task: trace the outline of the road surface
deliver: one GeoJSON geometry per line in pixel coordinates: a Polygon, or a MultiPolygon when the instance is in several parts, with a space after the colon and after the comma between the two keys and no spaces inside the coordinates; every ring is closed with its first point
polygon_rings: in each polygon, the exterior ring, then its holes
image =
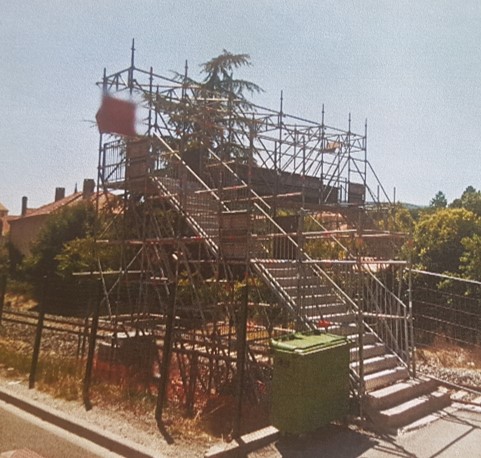
{"type": "Polygon", "coordinates": [[[29,449],[46,458],[119,458],[119,455],[115,454],[84,439],[78,437],[25,412],[15,407],[0,401],[0,455],[8,451],[22,449],[29,449]]]}

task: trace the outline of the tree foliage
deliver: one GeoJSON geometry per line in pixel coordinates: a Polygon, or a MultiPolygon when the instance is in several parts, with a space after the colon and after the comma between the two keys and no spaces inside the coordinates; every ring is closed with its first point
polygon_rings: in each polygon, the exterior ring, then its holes
{"type": "Polygon", "coordinates": [[[408,233],[407,234],[412,232],[414,228],[414,220],[409,210],[401,203],[398,203],[391,206],[386,214],[375,218],[378,228],[385,231],[408,233]]]}
{"type": "Polygon", "coordinates": [[[434,197],[430,202],[430,207],[435,208],[446,208],[448,203],[447,199],[445,195],[442,191],[438,191],[434,197]]]}
{"type": "Polygon", "coordinates": [[[481,234],[474,234],[473,236],[464,238],[461,242],[463,246],[464,251],[460,259],[460,269],[465,277],[472,280],[481,281],[481,234]]]}
{"type": "Polygon", "coordinates": [[[468,186],[463,193],[460,198],[456,199],[451,203],[450,207],[455,208],[464,208],[474,213],[478,216],[481,216],[481,191],[477,191],[473,186],[468,186]]]}
{"type": "Polygon", "coordinates": [[[481,234],[481,225],[480,221],[474,213],[462,208],[448,208],[440,209],[434,213],[430,212],[424,213],[417,224],[414,233],[414,239],[416,259],[422,269],[437,272],[448,272],[455,273],[459,272],[460,259],[465,249],[462,243],[462,240],[475,234],[481,234]]]}
{"type": "Polygon", "coordinates": [[[201,65],[202,72],[205,76],[201,84],[204,90],[214,91],[233,94],[241,99],[246,100],[245,94],[247,92],[251,94],[262,92],[262,89],[256,84],[252,82],[240,79],[235,79],[233,76],[234,70],[244,67],[252,65],[248,54],[234,54],[224,49],[222,53],[201,65]]]}
{"type": "Polygon", "coordinates": [[[243,79],[236,78],[234,72],[244,67],[251,66],[249,54],[234,54],[224,49],[221,54],[202,64],[201,69],[202,80],[198,81],[177,73],[175,77],[189,87],[185,97],[179,100],[174,98],[169,94],[160,93],[155,95],[152,101],[157,111],[164,117],[171,128],[172,136],[169,140],[172,147],[179,150],[185,162],[197,173],[201,173],[205,163],[209,158],[209,149],[224,158],[233,157],[245,161],[247,156],[247,148],[232,135],[232,128],[238,128],[242,131],[247,131],[247,124],[252,120],[243,113],[243,108],[253,107],[246,96],[263,91],[257,84],[243,79]]]}
{"type": "Polygon", "coordinates": [[[31,256],[25,260],[27,273],[31,275],[34,279],[40,279],[46,276],[51,276],[56,273],[59,263],[58,255],[62,252],[66,243],[78,239],[86,237],[92,234],[95,220],[95,211],[93,205],[88,202],[82,202],[75,205],[65,207],[55,213],[51,214],[42,228],[31,250],[31,256]]]}

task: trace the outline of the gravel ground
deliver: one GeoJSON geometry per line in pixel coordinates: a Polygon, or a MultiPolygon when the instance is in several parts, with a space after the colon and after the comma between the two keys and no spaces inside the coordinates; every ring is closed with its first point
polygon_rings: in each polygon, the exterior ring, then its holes
{"type": "Polygon", "coordinates": [[[478,394],[470,393],[466,393],[464,397],[464,401],[470,401],[481,396],[481,354],[479,348],[468,349],[449,345],[441,345],[427,349],[418,350],[417,367],[418,372],[431,376],[436,378],[465,388],[468,387],[479,392],[478,394]]]}
{"type": "Polygon", "coordinates": [[[463,386],[470,386],[481,390],[481,370],[476,369],[458,368],[452,368],[438,367],[425,364],[419,364],[418,369],[420,372],[428,374],[445,381],[463,386]]]}

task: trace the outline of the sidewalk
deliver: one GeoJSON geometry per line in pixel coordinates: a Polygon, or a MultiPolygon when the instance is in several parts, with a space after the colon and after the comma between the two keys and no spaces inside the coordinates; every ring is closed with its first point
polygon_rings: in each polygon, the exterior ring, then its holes
{"type": "Polygon", "coordinates": [[[481,458],[481,408],[462,405],[456,403],[444,411],[444,415],[435,421],[419,429],[405,433],[397,437],[385,436],[379,436],[337,426],[330,426],[303,439],[282,438],[275,443],[249,454],[249,458],[312,458],[317,457],[354,458],[360,457],[373,458],[436,458],[466,457],[473,458],[481,458]]]}

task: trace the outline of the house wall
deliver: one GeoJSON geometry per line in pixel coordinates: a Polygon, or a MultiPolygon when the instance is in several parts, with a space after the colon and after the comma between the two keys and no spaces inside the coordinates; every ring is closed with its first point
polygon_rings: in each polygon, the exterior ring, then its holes
{"type": "Polygon", "coordinates": [[[10,222],[10,240],[13,245],[22,255],[26,256],[30,255],[32,242],[35,240],[43,225],[48,217],[48,215],[44,214],[43,215],[31,216],[23,218],[21,217],[10,222]]]}
{"type": "Polygon", "coordinates": [[[0,210],[0,236],[6,234],[8,226],[7,223],[8,210],[0,210]]]}

